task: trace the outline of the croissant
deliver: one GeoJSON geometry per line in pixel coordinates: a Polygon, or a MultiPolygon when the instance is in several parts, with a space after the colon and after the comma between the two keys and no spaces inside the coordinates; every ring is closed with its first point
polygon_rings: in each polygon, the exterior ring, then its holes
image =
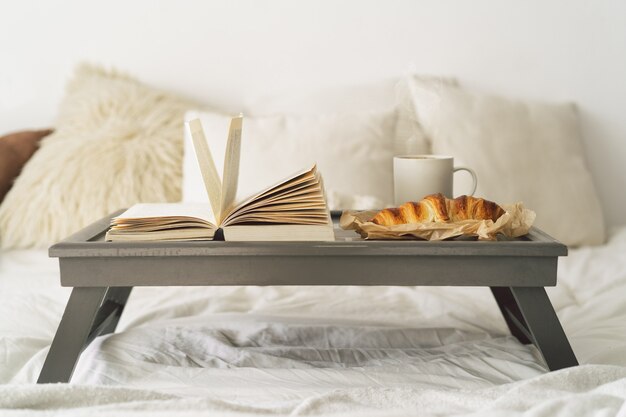
{"type": "Polygon", "coordinates": [[[438,222],[453,222],[465,220],[490,220],[495,221],[505,212],[500,206],[493,202],[481,198],[477,198],[463,195],[455,199],[447,199],[441,194],[433,194],[425,197],[420,202],[408,202],[397,208],[393,208],[385,209],[376,214],[371,220],[373,223],[386,226],[411,223],[438,222]]]}

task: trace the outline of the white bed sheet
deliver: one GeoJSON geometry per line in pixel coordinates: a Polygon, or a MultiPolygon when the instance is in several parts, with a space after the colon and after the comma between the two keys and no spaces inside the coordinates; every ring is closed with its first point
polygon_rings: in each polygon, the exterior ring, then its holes
{"type": "MultiPolygon", "coordinates": [[[[178,287],[134,289],[116,334],[99,338],[84,352],[75,373],[73,384],[119,385],[148,389],[179,396],[214,396],[242,405],[259,406],[305,400],[343,390],[379,388],[466,390],[493,389],[506,383],[535,378],[547,372],[534,347],[521,345],[509,334],[488,288],[405,287],[178,287]]],[[[559,286],[547,290],[581,364],[626,364],[626,227],[615,232],[606,246],[573,250],[559,262],[559,286]]],[[[0,254],[0,382],[13,384],[35,382],[70,291],[59,287],[57,260],[47,258],[46,251],[13,251],[0,254]]]]}

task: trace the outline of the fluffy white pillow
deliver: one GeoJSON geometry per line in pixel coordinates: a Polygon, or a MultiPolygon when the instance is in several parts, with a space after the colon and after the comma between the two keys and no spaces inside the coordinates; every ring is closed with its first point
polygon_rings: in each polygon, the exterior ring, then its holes
{"type": "Polygon", "coordinates": [[[38,151],[28,162],[0,207],[0,239],[3,247],[47,246],[64,238],[94,221],[114,211],[139,202],[178,201],[181,196],[182,138],[181,128],[185,110],[193,104],[142,84],[129,77],[90,66],[81,66],[67,86],[66,96],[61,104],[54,133],[44,139],[38,151]]]}
{"type": "MultiPolygon", "coordinates": [[[[557,104],[515,101],[499,97],[471,94],[457,87],[444,84],[435,85],[415,78],[410,83],[418,121],[431,142],[433,153],[454,155],[456,165],[464,165],[474,169],[479,177],[476,195],[502,203],[521,201],[537,212],[536,225],[568,245],[599,244],[605,240],[603,213],[584,156],[576,109],[573,104],[557,104]]],[[[470,185],[459,174],[455,179],[455,194],[467,192],[470,185]]]]}
{"type": "MultiPolygon", "coordinates": [[[[355,207],[351,204],[359,204],[361,208],[372,208],[390,204],[392,200],[392,174],[393,136],[395,127],[396,113],[392,110],[379,112],[336,113],[321,115],[286,115],[245,117],[242,135],[242,157],[240,165],[239,190],[238,195],[241,199],[274,184],[279,179],[316,163],[321,171],[332,209],[355,207]]],[[[225,144],[230,118],[216,113],[193,111],[187,113],[186,120],[200,117],[219,172],[222,172],[225,144]]],[[[184,201],[207,201],[188,133],[185,131],[184,192],[184,201]]]]}

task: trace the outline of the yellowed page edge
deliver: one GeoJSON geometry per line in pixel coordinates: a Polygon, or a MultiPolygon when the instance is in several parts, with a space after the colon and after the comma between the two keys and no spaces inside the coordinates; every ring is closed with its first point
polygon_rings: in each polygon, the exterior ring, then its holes
{"type": "Polygon", "coordinates": [[[303,184],[311,181],[312,186],[315,179],[316,166],[314,165],[311,169],[300,171],[285,179],[247,198],[228,211],[220,225],[228,225],[246,206],[254,204],[263,200],[268,195],[272,194],[277,190],[282,190],[291,183],[298,184],[303,184]]]}
{"type": "Polygon", "coordinates": [[[254,194],[240,202],[226,213],[224,218],[225,224],[229,218],[233,214],[239,209],[262,196],[266,194],[270,191],[292,181],[293,180],[301,176],[306,176],[315,177],[312,173],[316,168],[316,166],[311,167],[313,168],[302,170],[274,184],[267,187],[259,192],[254,194]]]}
{"type": "Polygon", "coordinates": [[[332,225],[270,225],[261,227],[241,225],[243,226],[229,226],[224,228],[224,236],[226,241],[335,241],[334,230],[332,225]]]}
{"type": "Polygon", "coordinates": [[[292,196],[288,196],[267,200],[255,201],[251,204],[246,205],[234,212],[230,219],[237,216],[256,210],[262,207],[270,207],[278,205],[295,204],[302,204],[309,203],[314,204],[321,203],[325,204],[322,193],[318,190],[314,192],[313,191],[292,196]]]}

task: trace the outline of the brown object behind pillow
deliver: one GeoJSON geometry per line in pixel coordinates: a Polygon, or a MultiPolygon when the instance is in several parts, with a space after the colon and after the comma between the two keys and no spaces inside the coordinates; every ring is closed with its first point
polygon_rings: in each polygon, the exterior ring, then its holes
{"type": "Polygon", "coordinates": [[[15,179],[16,179],[24,165],[36,151],[40,140],[44,137],[52,133],[52,130],[48,130],[26,131],[9,134],[0,138],[0,204],[5,196],[11,188],[15,179]]]}

